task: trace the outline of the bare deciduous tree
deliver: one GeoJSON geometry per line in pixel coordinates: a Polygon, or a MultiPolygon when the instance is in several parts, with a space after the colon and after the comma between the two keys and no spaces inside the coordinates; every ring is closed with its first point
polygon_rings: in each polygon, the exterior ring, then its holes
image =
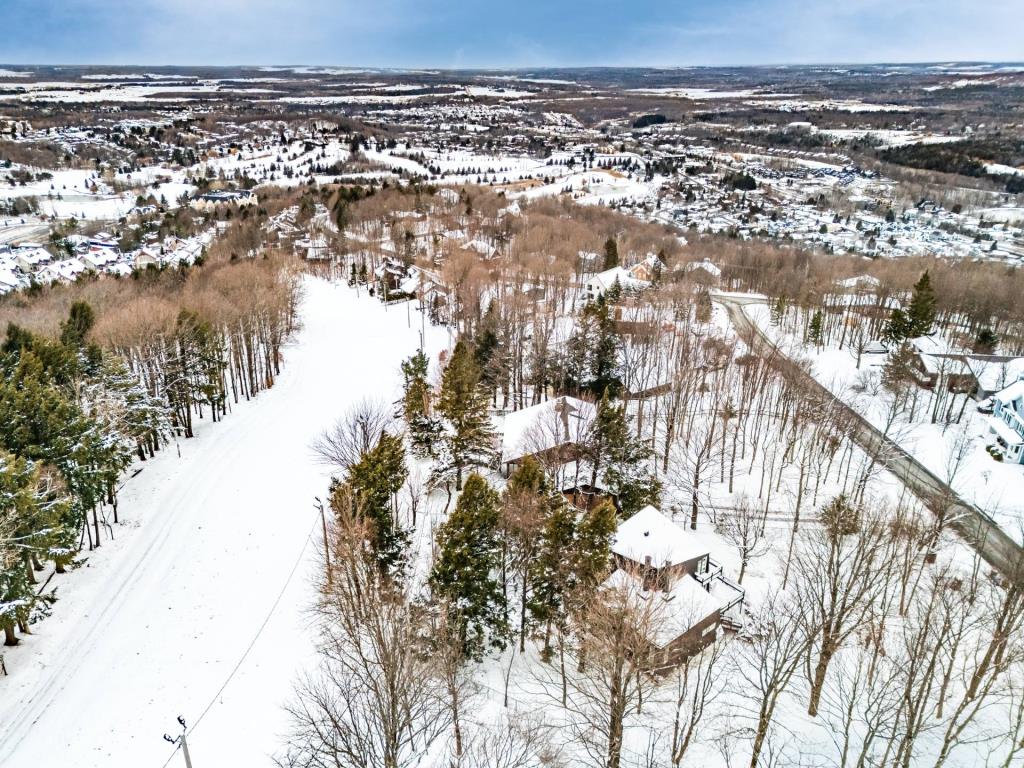
{"type": "Polygon", "coordinates": [[[688,750],[696,740],[702,723],[720,692],[720,683],[723,671],[721,664],[726,645],[719,642],[711,645],[698,655],[689,657],[670,674],[673,709],[670,749],[670,761],[674,768],[680,766],[688,750]]]}
{"type": "Polygon", "coordinates": [[[278,764],[290,768],[364,768],[368,766],[403,768],[419,764],[451,723],[443,678],[424,644],[428,626],[421,608],[409,602],[396,584],[383,575],[364,543],[369,534],[362,521],[342,515],[334,529],[331,579],[320,586],[322,595],[315,612],[320,631],[319,666],[298,684],[293,702],[287,707],[293,724],[278,764]]]}
{"type": "Polygon", "coordinates": [[[743,690],[750,706],[746,714],[752,722],[752,740],[750,768],[757,768],[771,733],[779,703],[797,672],[815,634],[814,628],[808,623],[808,617],[785,597],[777,592],[765,597],[757,615],[750,620],[736,658],[736,673],[744,683],[743,690]]]}
{"type": "MultiPolygon", "coordinates": [[[[620,768],[623,763],[624,733],[631,718],[638,716],[649,693],[655,686],[655,681],[647,672],[657,660],[657,652],[649,642],[662,618],[656,609],[657,601],[636,600],[636,589],[624,587],[602,589],[599,596],[576,615],[577,636],[574,643],[565,643],[564,654],[576,670],[565,677],[568,694],[565,703],[574,740],[594,768],[620,768]]],[[[561,697],[553,692],[551,697],[561,697]]]]}
{"type": "Polygon", "coordinates": [[[544,721],[536,712],[518,711],[513,713],[504,713],[492,726],[481,728],[474,732],[460,759],[456,764],[457,768],[534,768],[539,765],[554,768],[562,764],[559,750],[552,745],[552,726],[544,721]]]}
{"type": "Polygon", "coordinates": [[[343,471],[357,463],[363,455],[377,444],[382,433],[392,427],[394,419],[390,409],[383,401],[367,398],[356,403],[337,421],[333,427],[323,433],[312,445],[313,451],[322,462],[343,471]]]}
{"type": "Polygon", "coordinates": [[[770,545],[766,535],[766,513],[756,509],[748,497],[742,495],[733,509],[728,511],[714,510],[716,530],[738,550],[740,561],[740,569],[737,580],[742,585],[747,568],[751,561],[769,552],[770,545]]]}

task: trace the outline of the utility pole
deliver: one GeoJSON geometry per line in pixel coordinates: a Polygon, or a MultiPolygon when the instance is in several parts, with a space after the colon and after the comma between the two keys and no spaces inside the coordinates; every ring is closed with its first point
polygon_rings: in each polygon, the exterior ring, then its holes
{"type": "Polygon", "coordinates": [[[332,580],[329,547],[328,529],[327,527],[324,506],[320,498],[315,495],[316,507],[319,509],[321,517],[324,542],[324,550],[326,569],[326,575],[328,586],[331,586],[332,580]]]}
{"type": "Polygon", "coordinates": [[[184,757],[186,768],[192,768],[192,764],[191,762],[190,755],[187,743],[186,734],[183,732],[180,737],[180,741],[184,757]]]}
{"type": "Polygon", "coordinates": [[[186,768],[193,768],[187,743],[187,728],[183,716],[179,716],[177,719],[182,728],[182,732],[176,739],[167,734],[163,736],[164,740],[170,743],[181,747],[184,757],[186,768]]]}

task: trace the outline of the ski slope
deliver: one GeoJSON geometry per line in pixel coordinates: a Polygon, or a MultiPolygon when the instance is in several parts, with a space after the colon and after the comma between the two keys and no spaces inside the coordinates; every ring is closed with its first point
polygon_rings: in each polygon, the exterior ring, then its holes
{"type": "MultiPolygon", "coordinates": [[[[239,406],[221,424],[203,424],[196,439],[180,442],[180,459],[173,445],[123,487],[115,542],[107,542],[74,574],[53,579],[61,585],[53,616],[33,626],[35,634],[6,655],[11,677],[0,677],[0,767],[151,768],[185,763],[161,737],[181,732],[174,719],[182,714],[190,724],[189,747],[195,766],[268,766],[288,720],[281,709],[296,677],[314,656],[306,612],[311,602],[321,527],[313,496],[324,496],[330,471],[314,462],[309,443],[357,400],[367,396],[396,400],[400,386],[399,363],[419,347],[420,315],[402,305],[387,308],[347,287],[308,278],[302,310],[303,328],[286,351],[284,371],[272,389],[239,406]]],[[[429,353],[448,341],[445,331],[427,328],[429,353]]]]}

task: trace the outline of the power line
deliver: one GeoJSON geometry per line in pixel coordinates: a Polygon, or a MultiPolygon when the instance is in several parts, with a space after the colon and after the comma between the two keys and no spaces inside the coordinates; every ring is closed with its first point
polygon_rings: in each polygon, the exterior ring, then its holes
{"type": "MultiPolygon", "coordinates": [[[[301,563],[316,526],[321,521],[319,512],[315,517],[298,555],[285,581],[262,623],[243,653],[220,687],[191,727],[185,731],[185,735],[192,733],[202,721],[222,694],[242,665],[265,629],[277,608],[301,563]]],[[[167,768],[181,747],[180,741],[161,768],[167,768]]]]}

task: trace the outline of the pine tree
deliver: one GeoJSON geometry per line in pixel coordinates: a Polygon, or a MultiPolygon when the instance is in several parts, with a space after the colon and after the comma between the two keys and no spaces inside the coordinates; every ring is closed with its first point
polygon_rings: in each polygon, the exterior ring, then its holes
{"type": "Polygon", "coordinates": [[[552,628],[565,629],[565,593],[571,587],[574,559],[571,555],[575,538],[576,512],[566,503],[552,505],[539,538],[538,549],[529,567],[532,590],[528,607],[534,625],[545,627],[544,655],[549,657],[551,632],[552,628]]]}
{"type": "Polygon", "coordinates": [[[650,463],[651,451],[648,445],[634,437],[624,405],[614,405],[606,394],[598,403],[596,416],[583,452],[592,467],[592,484],[596,485],[600,476],[604,488],[616,496],[622,515],[628,516],[649,504],[659,504],[662,483],[651,472],[650,463]]]}
{"type": "Polygon", "coordinates": [[[62,544],[60,522],[66,511],[66,501],[54,492],[40,492],[40,474],[38,465],[0,450],[0,627],[4,629],[5,645],[16,645],[15,627],[26,625],[37,599],[33,585],[35,581],[33,570],[40,556],[46,558],[55,557],[54,547],[62,544]]]}
{"type": "Polygon", "coordinates": [[[808,341],[816,347],[820,347],[823,342],[823,319],[821,310],[817,309],[812,317],[808,330],[808,341]]]}
{"type": "Polygon", "coordinates": [[[584,605],[593,595],[595,590],[608,574],[611,560],[611,544],[618,522],[615,507],[608,501],[602,502],[587,512],[579,513],[559,497],[560,503],[552,503],[541,534],[537,553],[531,564],[532,593],[529,608],[534,624],[545,627],[543,656],[549,657],[551,650],[551,629],[564,631],[570,610],[584,605]]]}
{"type": "Polygon", "coordinates": [[[478,474],[474,473],[467,478],[465,486],[451,515],[438,529],[436,538],[438,553],[430,578],[434,599],[444,607],[448,621],[457,629],[463,653],[468,658],[480,661],[488,647],[504,649],[509,633],[507,600],[495,575],[500,562],[500,546],[498,535],[500,499],[496,491],[478,474]]]}
{"type": "Polygon", "coordinates": [[[618,527],[618,521],[616,509],[610,501],[605,500],[583,514],[577,525],[573,548],[573,568],[574,576],[573,587],[576,598],[580,600],[587,600],[608,574],[611,560],[611,544],[618,527]]]}
{"type": "Polygon", "coordinates": [[[488,394],[480,383],[480,373],[468,344],[461,340],[457,344],[442,376],[441,390],[437,410],[448,422],[444,438],[447,443],[455,473],[456,489],[461,491],[464,468],[475,465],[487,465],[493,457],[494,430],[488,412],[488,394]]]}
{"type": "Polygon", "coordinates": [[[438,420],[432,416],[432,401],[433,393],[428,380],[429,360],[421,350],[401,364],[403,383],[402,416],[409,430],[411,449],[414,455],[422,458],[433,455],[433,448],[441,433],[442,427],[438,420]]]}
{"type": "Polygon", "coordinates": [[[75,348],[83,346],[87,335],[95,323],[95,316],[91,306],[87,303],[79,301],[73,303],[70,309],[68,319],[61,324],[60,342],[65,346],[75,348]]]}
{"type": "Polygon", "coordinates": [[[929,272],[926,270],[915,285],[913,289],[913,293],[907,313],[909,324],[907,337],[911,338],[931,334],[936,316],[936,296],[930,280],[929,272]]]}
{"type": "Polygon", "coordinates": [[[705,290],[700,290],[697,295],[696,300],[695,318],[697,323],[705,324],[710,323],[712,316],[712,312],[713,308],[709,293],[705,290]]]}
{"type": "Polygon", "coordinates": [[[906,313],[902,310],[898,308],[892,310],[890,317],[883,332],[883,338],[892,344],[897,345],[901,343],[913,335],[911,330],[912,324],[906,313]]]}
{"type": "Polygon", "coordinates": [[[78,533],[87,513],[103,499],[109,474],[108,462],[117,459],[117,454],[97,425],[85,415],[64,389],[50,382],[42,362],[33,352],[24,351],[16,356],[17,364],[0,385],[0,446],[19,457],[53,466],[58,470],[73,504],[61,518],[54,532],[54,546],[61,554],[54,558],[60,571],[77,551],[78,533]]]}
{"type": "Polygon", "coordinates": [[[568,344],[565,368],[566,374],[565,387],[571,391],[588,391],[595,397],[600,397],[607,391],[614,397],[618,395],[622,388],[620,353],[622,343],[608,305],[602,298],[583,307],[580,320],[568,344]]]}
{"type": "Polygon", "coordinates": [[[500,365],[499,321],[497,302],[492,300],[478,327],[474,341],[473,354],[474,360],[480,373],[481,382],[493,397],[498,382],[500,365]]]}
{"type": "Polygon", "coordinates": [[[978,332],[973,347],[974,352],[980,354],[993,354],[998,346],[999,340],[998,336],[991,328],[983,327],[978,332]]]}
{"type": "Polygon", "coordinates": [[[604,244],[604,255],[603,266],[604,270],[609,270],[619,265],[619,255],[616,241],[614,237],[609,237],[604,244]]]}
{"type": "Polygon", "coordinates": [[[501,534],[502,542],[502,575],[504,580],[508,569],[519,579],[520,651],[525,650],[525,639],[527,632],[527,608],[533,591],[532,564],[538,551],[540,536],[553,505],[565,504],[564,498],[552,489],[541,465],[535,458],[527,456],[510,476],[502,498],[501,534]]]}
{"type": "Polygon", "coordinates": [[[349,468],[344,484],[336,483],[332,484],[331,505],[336,514],[345,514],[350,493],[356,515],[372,522],[373,539],[371,543],[382,573],[394,576],[402,571],[408,545],[408,534],[401,527],[395,517],[395,495],[406,480],[407,472],[404,448],[400,438],[383,432],[376,446],[364,454],[360,460],[349,468]]]}

